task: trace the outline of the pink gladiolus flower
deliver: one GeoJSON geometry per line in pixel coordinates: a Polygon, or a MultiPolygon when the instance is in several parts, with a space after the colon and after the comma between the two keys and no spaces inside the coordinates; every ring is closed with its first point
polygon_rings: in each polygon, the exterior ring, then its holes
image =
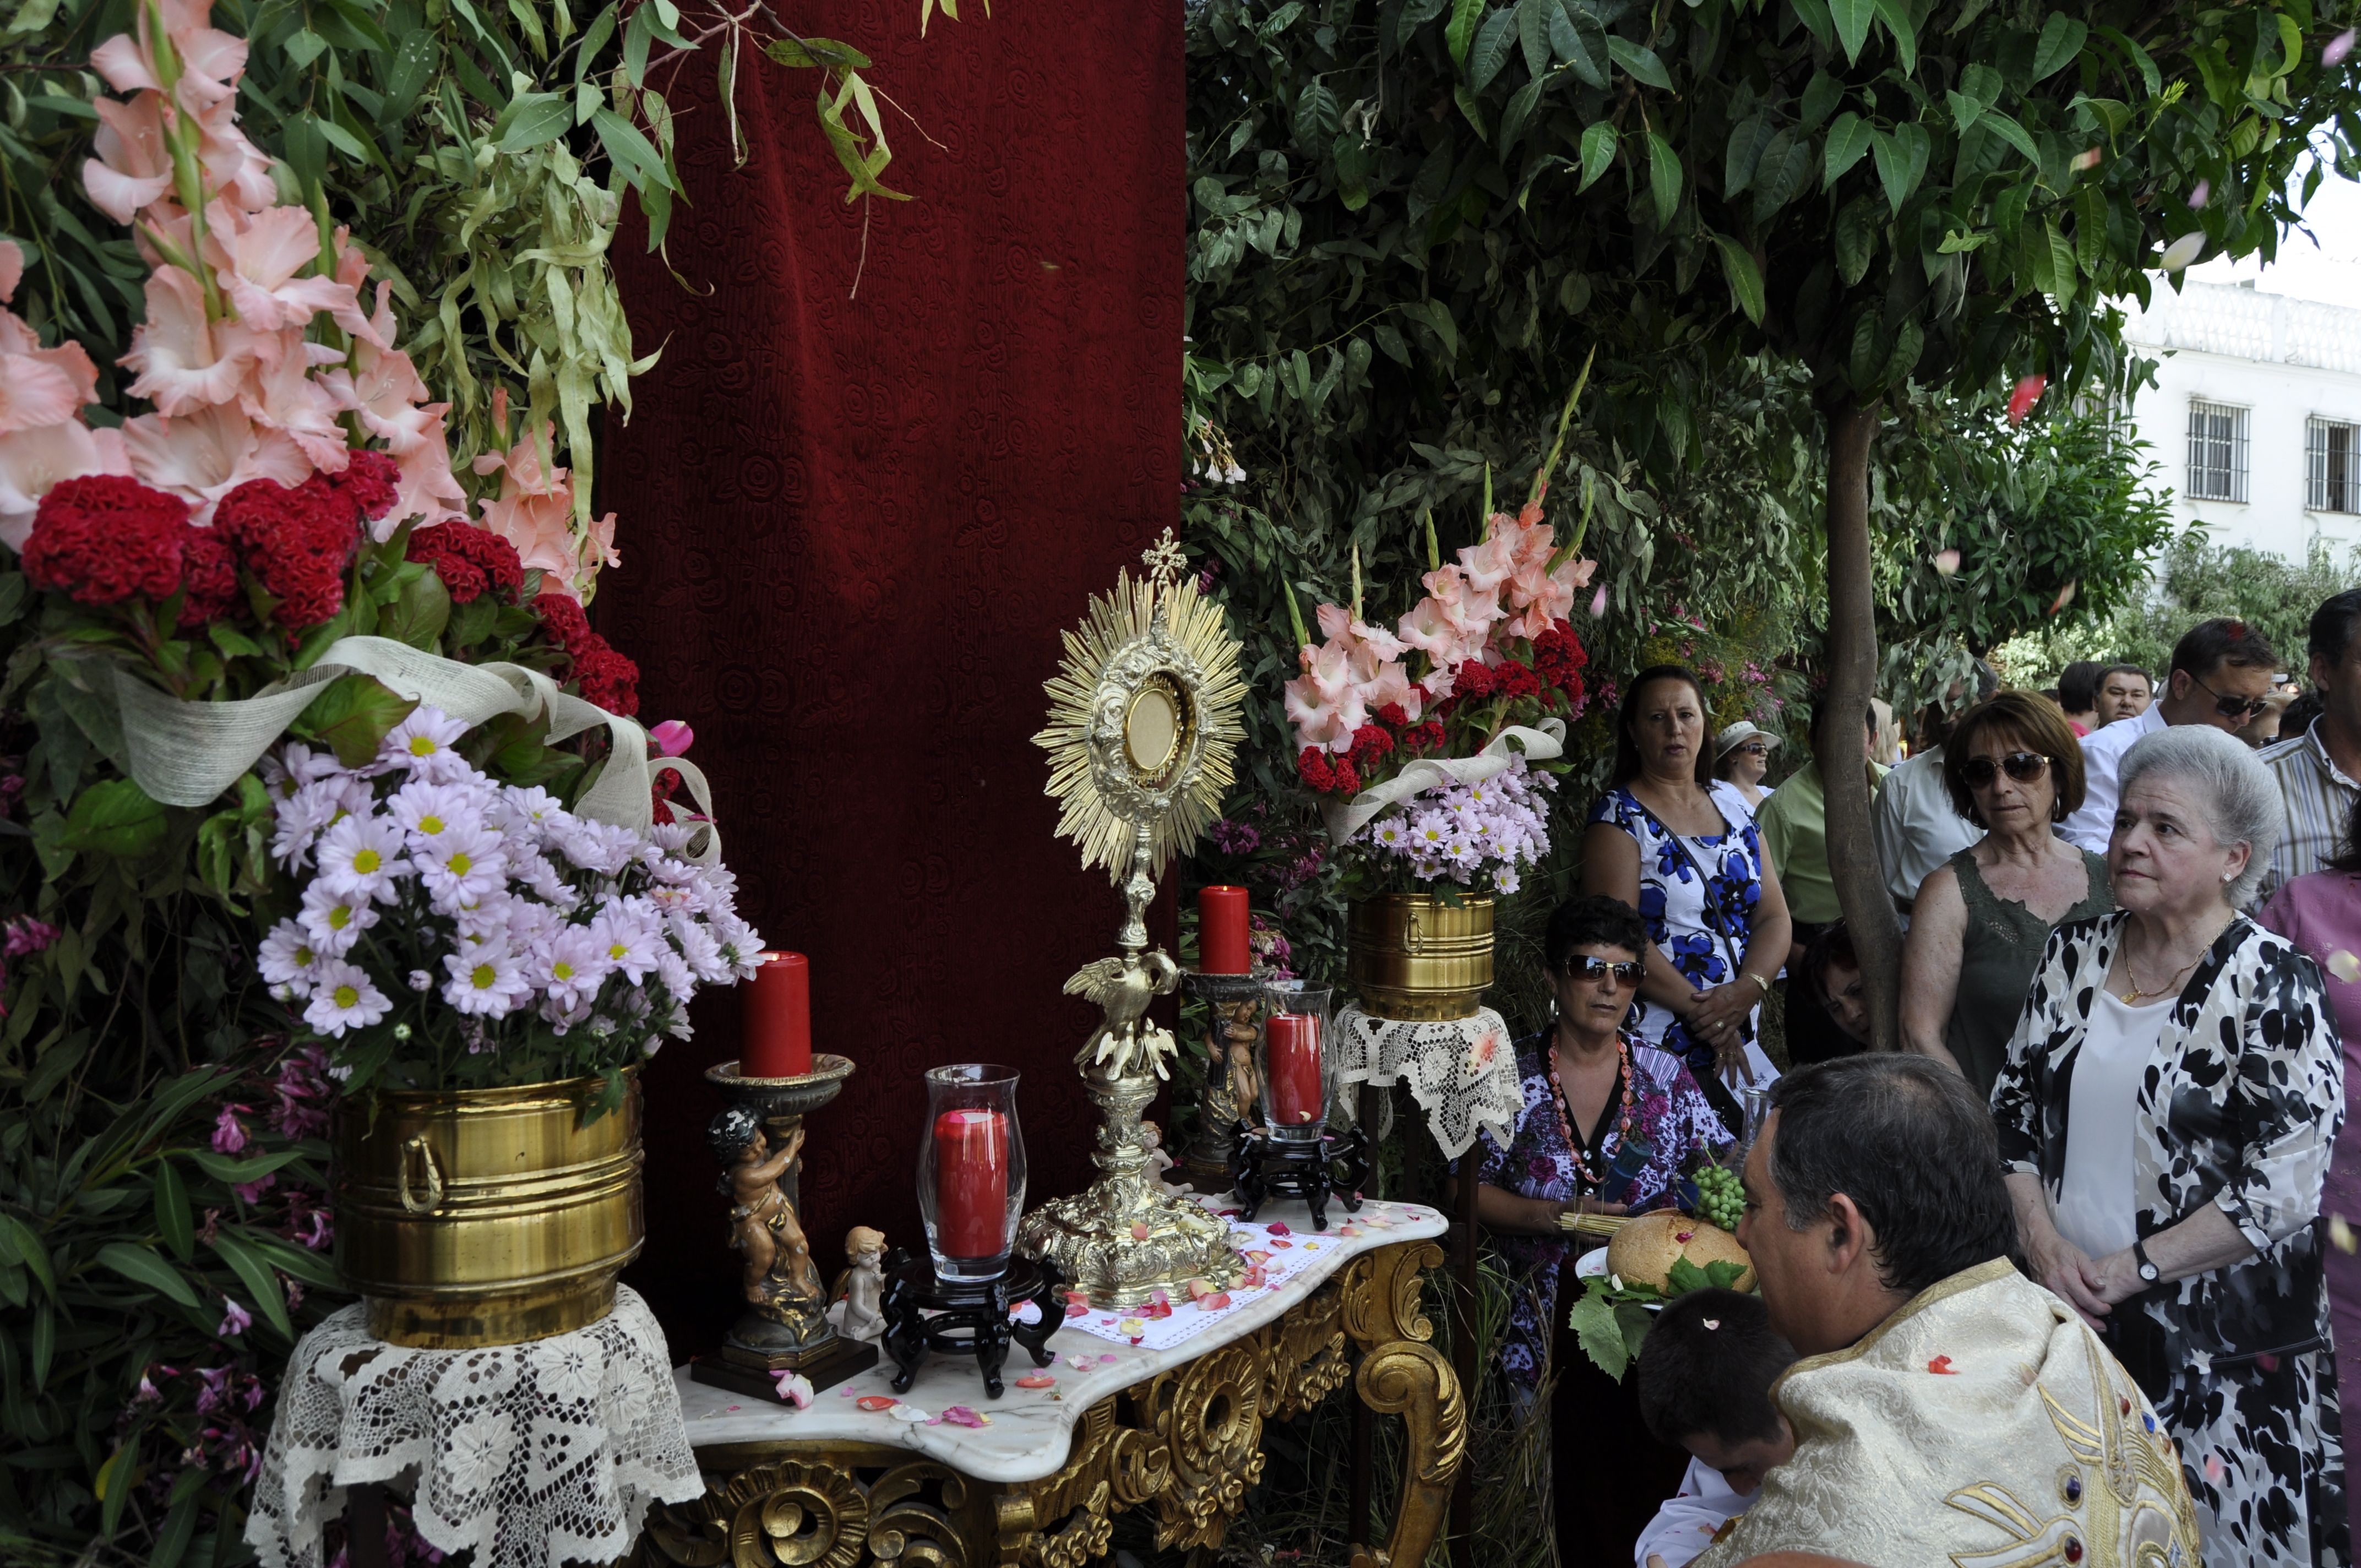
{"type": "Polygon", "coordinates": [[[260,334],[276,334],[285,328],[304,326],[317,311],[360,317],[358,302],[351,285],[308,271],[320,251],[319,229],[313,216],[299,207],[275,206],[250,215],[240,214],[226,202],[215,201],[207,209],[206,260],[215,268],[221,284],[244,325],[260,334]]]}
{"type": "Polygon", "coordinates": [[[198,509],[192,521],[209,526],[214,505],[230,489],[250,478],[268,477],[292,488],[313,473],[313,466],[288,436],[274,431],[258,431],[241,409],[216,405],[181,418],[149,415],[126,421],[120,433],[131,457],[131,471],[146,484],[183,496],[198,509]]]}
{"type": "Polygon", "coordinates": [[[2323,48],[2322,53],[2322,64],[2332,68],[2342,64],[2350,55],[2355,46],[2356,35],[2356,28],[2347,28],[2334,38],[2323,48]]]}
{"type": "Polygon", "coordinates": [[[1315,648],[1307,647],[1299,652],[1302,674],[1284,686],[1286,716],[1296,725],[1300,747],[1323,747],[1337,752],[1350,751],[1354,731],[1367,721],[1366,706],[1357,682],[1354,678],[1347,652],[1339,644],[1330,643],[1315,648]]]}
{"type": "Polygon", "coordinates": [[[120,430],[92,430],[76,420],[0,435],[0,543],[19,552],[29,534],[39,500],[52,486],[65,478],[95,474],[130,475],[133,470],[126,442],[120,430]]]}
{"type": "Polygon", "coordinates": [[[1359,679],[1369,679],[1383,663],[1400,658],[1405,646],[1388,631],[1351,618],[1342,607],[1323,603],[1316,609],[1316,619],[1324,640],[1344,645],[1351,658],[1359,679]]]}
{"type": "Polygon", "coordinates": [[[312,378],[299,328],[288,327],[277,353],[252,367],[239,393],[239,406],[258,429],[280,433],[297,446],[313,466],[324,472],[341,472],[349,461],[347,433],[337,422],[338,406],[329,390],[312,378]]]}
{"type": "Polygon", "coordinates": [[[1500,525],[1513,522],[1503,515],[1493,518],[1495,526],[1480,544],[1462,549],[1457,554],[1472,595],[1495,595],[1516,566],[1515,542],[1500,525]]]}
{"type": "Polygon", "coordinates": [[[649,733],[660,755],[670,758],[681,756],[688,751],[694,740],[694,729],[683,720],[668,719],[653,726],[649,733]]]}
{"type": "Polygon", "coordinates": [[[278,190],[270,173],[270,162],[237,126],[235,98],[215,104],[197,116],[200,132],[198,157],[205,187],[241,212],[258,214],[277,204],[278,190]]]}
{"type": "Polygon", "coordinates": [[[487,454],[477,456],[473,465],[478,475],[504,474],[500,498],[482,503],[481,525],[511,541],[526,569],[540,568],[568,593],[575,592],[580,560],[572,532],[573,494],[567,470],[546,461],[544,450],[554,450],[554,423],[544,421],[539,444],[530,435],[511,447],[504,456],[487,454]]]}
{"type": "Polygon", "coordinates": [[[2007,421],[2013,426],[2021,423],[2047,387],[2047,377],[2037,374],[2025,377],[2016,383],[2007,405],[2007,421]]]}
{"type": "Polygon", "coordinates": [[[129,225],[140,210],[159,200],[172,190],[173,175],[157,95],[142,92],[127,103],[100,96],[93,104],[101,124],[93,139],[96,157],[83,164],[84,184],[93,204],[119,224],[129,225]]]}
{"type": "MultiPolygon", "coordinates": [[[[188,0],[164,6],[165,27],[182,70],[171,94],[177,106],[200,115],[211,105],[232,99],[247,57],[246,41],[209,27],[210,0],[188,0]]],[[[110,37],[91,52],[90,64],[116,92],[126,93],[164,91],[146,6],[137,12],[137,34],[110,37]]]]}
{"type": "Polygon", "coordinates": [[[178,419],[234,400],[257,351],[254,339],[233,325],[207,322],[202,286],[196,278],[179,267],[160,266],[146,282],[147,320],[133,331],[131,349],[118,362],[137,376],[128,389],[132,396],[151,400],[160,414],[178,419]]]}
{"type": "Polygon", "coordinates": [[[1380,666],[1374,677],[1359,685],[1363,707],[1371,713],[1390,704],[1400,707],[1410,722],[1416,723],[1422,717],[1426,694],[1420,685],[1410,681],[1403,665],[1397,662],[1389,662],[1380,666]]]}

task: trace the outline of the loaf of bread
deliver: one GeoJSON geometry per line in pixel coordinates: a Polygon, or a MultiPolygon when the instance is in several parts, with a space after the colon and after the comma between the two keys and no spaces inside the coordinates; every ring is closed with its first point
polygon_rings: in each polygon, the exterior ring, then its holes
{"type": "Polygon", "coordinates": [[[1608,1270],[1626,1285],[1666,1291],[1673,1263],[1685,1257],[1699,1269],[1719,1261],[1734,1262],[1747,1268],[1734,1288],[1750,1290],[1755,1280],[1750,1259],[1732,1234],[1707,1221],[1668,1211],[1650,1213],[1632,1220],[1611,1240],[1608,1251],[1608,1270]]]}

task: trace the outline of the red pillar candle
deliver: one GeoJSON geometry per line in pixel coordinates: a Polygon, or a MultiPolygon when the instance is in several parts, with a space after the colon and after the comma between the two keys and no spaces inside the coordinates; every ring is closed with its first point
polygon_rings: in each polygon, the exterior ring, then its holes
{"type": "Polygon", "coordinates": [[[950,1258],[980,1258],[999,1255],[1007,1248],[1007,1214],[1010,1170],[1006,1116],[994,1110],[965,1109],[943,1112],[934,1124],[937,1194],[935,1250],[950,1258]]]}
{"type": "Polygon", "coordinates": [[[1206,974],[1246,975],[1251,968],[1249,894],[1243,886],[1218,885],[1202,888],[1199,894],[1201,972],[1206,974]]]}
{"type": "Polygon", "coordinates": [[[1266,1055],[1270,1113],[1274,1122],[1282,1128],[1320,1123],[1324,1116],[1319,1016],[1313,1014],[1276,1014],[1268,1018],[1266,1055]]]}
{"type": "Polygon", "coordinates": [[[763,952],[754,977],[741,992],[742,1056],[738,1069],[742,1077],[782,1078],[808,1074],[812,1069],[809,1005],[809,965],[805,955],[790,952],[763,952]]]}

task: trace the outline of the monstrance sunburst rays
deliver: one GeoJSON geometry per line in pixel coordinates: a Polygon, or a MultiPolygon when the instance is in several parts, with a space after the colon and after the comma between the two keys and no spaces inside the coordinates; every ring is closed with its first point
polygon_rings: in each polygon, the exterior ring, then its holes
{"type": "Polygon", "coordinates": [[[1085,866],[1105,865],[1117,884],[1132,874],[1138,827],[1149,828],[1148,876],[1158,877],[1176,853],[1186,853],[1216,815],[1234,780],[1233,762],[1244,733],[1238,718],[1246,687],[1240,673],[1241,646],[1230,634],[1221,607],[1202,597],[1194,581],[1180,578],[1170,532],[1145,557],[1149,570],[1136,581],[1125,571],[1112,594],[1093,598],[1082,627],[1066,631],[1060,673],[1044,685],[1052,701],[1049,725],[1033,739],[1050,755],[1049,795],[1062,805],[1057,832],[1081,846],[1085,866]],[[1145,693],[1161,691],[1171,705],[1171,745],[1162,757],[1138,755],[1131,720],[1145,693]]]}

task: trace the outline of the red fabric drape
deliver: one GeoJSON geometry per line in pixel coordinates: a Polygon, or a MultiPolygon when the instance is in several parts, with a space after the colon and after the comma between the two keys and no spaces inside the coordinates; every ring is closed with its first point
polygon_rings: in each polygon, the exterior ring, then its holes
{"type": "MultiPolygon", "coordinates": [[[[1016,1065],[1034,1201],[1083,1184],[1093,1123],[1070,1059],[1093,1016],[1060,989],[1080,964],[1111,951],[1121,909],[1105,878],[1056,839],[1038,730],[1063,628],[1177,515],[1183,215],[1180,6],[1006,1],[917,36],[918,1],[799,0],[784,10],[804,32],[847,40],[874,58],[869,78],[920,122],[894,117],[888,184],[917,200],[851,206],[810,109],[818,74],[746,61],[739,104],[752,159],[733,172],[710,60],[698,56],[669,90],[683,110],[680,161],[693,203],[676,214],[669,247],[686,290],[626,230],[615,258],[640,349],[664,349],[603,447],[600,507],[617,510],[622,565],[603,577],[595,618],[642,666],[642,719],[687,718],[712,784],[742,910],[772,944],[811,955],[815,1045],[859,1064],[844,1095],[811,1120],[802,1192],[816,1260],[833,1278],[850,1223],[879,1224],[894,1245],[923,1245],[913,1194],[926,1067],[972,1059],[1016,1065]]],[[[735,995],[722,992],[698,1006],[697,1040],[667,1049],[647,1071],[649,1245],[627,1279],[653,1301],[678,1354],[710,1349],[740,1306],[703,1126],[720,1103],[699,1075],[738,1051],[735,995]]]]}

